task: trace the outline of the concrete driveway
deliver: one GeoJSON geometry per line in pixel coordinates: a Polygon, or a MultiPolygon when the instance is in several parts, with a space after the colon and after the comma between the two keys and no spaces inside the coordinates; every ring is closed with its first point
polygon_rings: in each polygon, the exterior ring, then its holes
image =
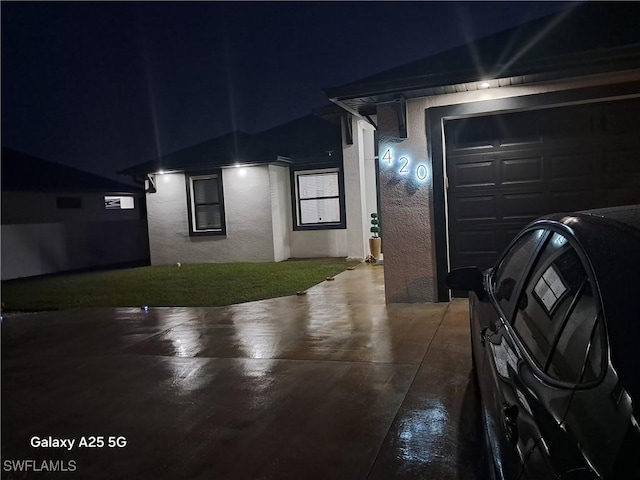
{"type": "Polygon", "coordinates": [[[8,316],[2,324],[2,478],[167,479],[478,479],[480,467],[480,435],[476,391],[472,378],[466,301],[424,305],[384,305],[383,267],[362,265],[310,289],[307,294],[218,308],[86,309],[8,316]]]}

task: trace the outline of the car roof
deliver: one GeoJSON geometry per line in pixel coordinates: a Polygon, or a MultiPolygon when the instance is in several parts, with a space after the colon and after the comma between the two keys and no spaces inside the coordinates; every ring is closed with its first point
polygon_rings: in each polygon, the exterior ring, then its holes
{"type": "Polygon", "coordinates": [[[633,228],[640,230],[640,205],[627,205],[625,206],[620,206],[589,210],[580,212],[581,214],[596,216],[609,219],[626,225],[633,228]]]}
{"type": "MultiPolygon", "coordinates": [[[[601,247],[604,240],[601,235],[605,236],[608,242],[616,243],[622,239],[631,240],[631,242],[640,242],[640,204],[636,204],[579,211],[567,213],[559,213],[539,218],[536,222],[550,222],[563,224],[582,245],[589,257],[598,256],[609,253],[610,249],[601,247]]],[[[633,256],[640,258],[640,251],[633,256]]]]}

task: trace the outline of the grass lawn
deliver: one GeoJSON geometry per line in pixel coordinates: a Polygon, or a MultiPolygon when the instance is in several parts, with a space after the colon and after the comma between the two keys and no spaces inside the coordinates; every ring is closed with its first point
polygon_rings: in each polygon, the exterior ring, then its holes
{"type": "Polygon", "coordinates": [[[219,306],[295,294],[345,270],[356,262],[348,263],[344,259],[324,258],[320,259],[303,259],[272,263],[185,264],[180,267],[173,265],[155,266],[96,272],[58,275],[38,278],[13,280],[2,283],[3,311],[34,311],[81,307],[176,306],[219,306]]]}

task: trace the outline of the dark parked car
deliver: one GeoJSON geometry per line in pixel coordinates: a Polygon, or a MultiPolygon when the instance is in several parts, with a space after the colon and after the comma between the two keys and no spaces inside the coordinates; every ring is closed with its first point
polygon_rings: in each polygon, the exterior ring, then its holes
{"type": "Polygon", "coordinates": [[[640,479],[640,260],[640,205],[549,216],[535,221],[517,235],[494,267],[483,272],[474,267],[455,269],[447,275],[448,286],[454,291],[470,291],[471,343],[480,396],[491,477],[503,479],[640,479]]]}

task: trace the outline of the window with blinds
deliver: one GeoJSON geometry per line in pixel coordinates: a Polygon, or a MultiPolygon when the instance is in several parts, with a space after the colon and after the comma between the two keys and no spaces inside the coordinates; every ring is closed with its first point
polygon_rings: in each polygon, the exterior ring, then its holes
{"type": "Polygon", "coordinates": [[[225,234],[225,229],[224,212],[221,174],[211,174],[209,175],[195,175],[189,177],[189,204],[190,226],[191,234],[225,234]]]}
{"type": "Polygon", "coordinates": [[[296,188],[296,226],[302,229],[306,227],[315,228],[344,228],[344,222],[343,201],[341,189],[341,180],[338,169],[329,169],[325,170],[296,171],[294,175],[296,188]]]}

